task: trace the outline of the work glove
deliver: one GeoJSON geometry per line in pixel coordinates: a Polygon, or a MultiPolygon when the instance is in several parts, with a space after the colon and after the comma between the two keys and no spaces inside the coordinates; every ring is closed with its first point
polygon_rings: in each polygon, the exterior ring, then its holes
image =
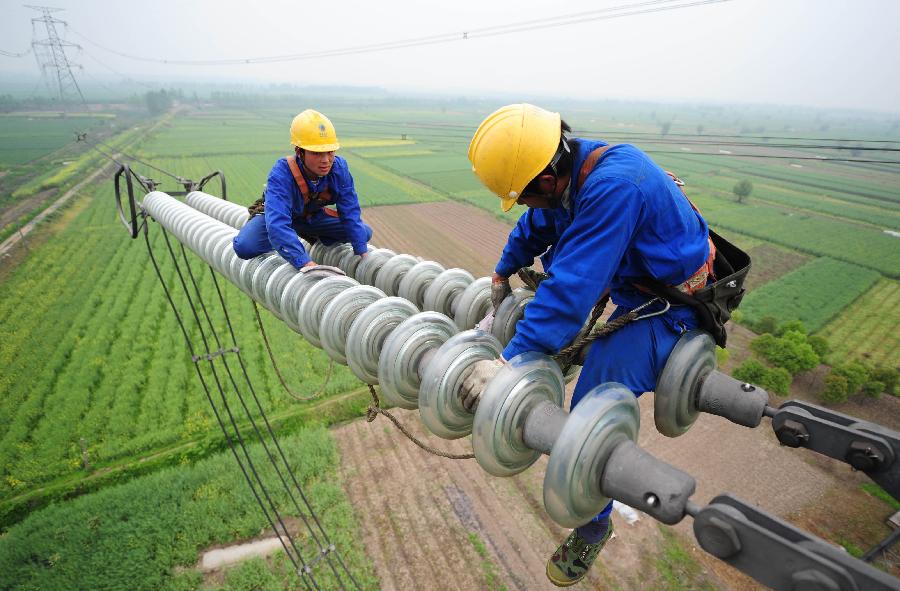
{"type": "Polygon", "coordinates": [[[518,270],[517,273],[519,277],[528,288],[534,291],[536,291],[541,282],[549,278],[549,274],[536,271],[529,267],[518,270]]]}
{"type": "Polygon", "coordinates": [[[496,273],[493,274],[491,286],[491,301],[495,312],[506,297],[512,293],[512,290],[508,278],[502,276],[496,273]]]}
{"type": "Polygon", "coordinates": [[[485,387],[489,383],[505,364],[505,360],[501,357],[494,360],[481,360],[471,366],[467,375],[463,378],[463,382],[459,394],[460,401],[465,409],[473,414],[477,408],[479,400],[485,387]]]}
{"type": "Polygon", "coordinates": [[[494,312],[492,309],[480,322],[476,324],[475,329],[485,332],[489,333],[491,332],[494,320],[494,312]]]}

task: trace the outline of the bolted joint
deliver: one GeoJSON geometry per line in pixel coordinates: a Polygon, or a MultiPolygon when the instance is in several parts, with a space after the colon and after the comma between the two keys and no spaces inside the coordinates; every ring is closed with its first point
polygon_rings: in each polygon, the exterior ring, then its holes
{"type": "Polygon", "coordinates": [[[781,444],[790,447],[795,448],[803,446],[808,442],[810,437],[805,425],[797,421],[788,419],[774,431],[781,444]]]}
{"type": "Polygon", "coordinates": [[[709,518],[701,525],[695,528],[695,534],[702,548],[711,554],[721,559],[726,559],[733,556],[741,551],[742,547],[740,540],[734,527],[723,519],[715,516],[709,518]]]}
{"type": "Polygon", "coordinates": [[[853,441],[849,447],[846,457],[846,461],[854,468],[858,470],[865,471],[877,470],[884,463],[885,459],[884,454],[872,444],[864,441],[853,441]]]}

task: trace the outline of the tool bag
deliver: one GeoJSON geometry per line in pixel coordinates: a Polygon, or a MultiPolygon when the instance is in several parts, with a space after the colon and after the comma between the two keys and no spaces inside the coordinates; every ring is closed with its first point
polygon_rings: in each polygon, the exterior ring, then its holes
{"type": "Polygon", "coordinates": [[[710,229],[709,235],[716,249],[716,255],[713,262],[714,282],[689,294],[651,277],[645,277],[635,281],[637,285],[675,304],[688,305],[696,311],[702,329],[710,333],[718,346],[725,348],[727,336],[724,325],[730,318],[733,311],[737,309],[745,293],[744,282],[751,267],[751,260],[749,255],[710,229]]]}

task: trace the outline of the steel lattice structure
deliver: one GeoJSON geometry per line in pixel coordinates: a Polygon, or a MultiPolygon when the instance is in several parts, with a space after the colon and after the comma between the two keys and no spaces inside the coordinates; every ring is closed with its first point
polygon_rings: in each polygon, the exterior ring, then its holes
{"type": "Polygon", "coordinates": [[[62,39],[57,31],[56,24],[66,26],[66,22],[56,18],[51,14],[64,9],[44,6],[25,5],[42,13],[42,18],[32,18],[33,35],[32,49],[43,79],[50,94],[57,97],[61,103],[79,101],[84,104],[85,98],[71,69],[82,67],[70,61],[66,53],[66,48],[73,47],[80,50],[80,46],[62,39]],[[39,37],[40,24],[44,26],[46,37],[39,37]]]}

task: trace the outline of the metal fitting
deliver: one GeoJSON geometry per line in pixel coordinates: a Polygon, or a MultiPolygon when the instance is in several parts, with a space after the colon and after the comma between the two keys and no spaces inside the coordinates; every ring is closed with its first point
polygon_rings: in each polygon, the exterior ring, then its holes
{"type": "Polygon", "coordinates": [[[810,437],[805,425],[797,421],[790,420],[785,421],[783,425],[779,426],[775,431],[776,436],[783,445],[794,448],[800,447],[808,441],[810,437]]]}
{"type": "Polygon", "coordinates": [[[863,471],[869,471],[878,469],[883,463],[885,459],[884,454],[876,448],[870,443],[862,441],[855,441],[850,444],[846,457],[846,461],[854,468],[863,471]]]}

